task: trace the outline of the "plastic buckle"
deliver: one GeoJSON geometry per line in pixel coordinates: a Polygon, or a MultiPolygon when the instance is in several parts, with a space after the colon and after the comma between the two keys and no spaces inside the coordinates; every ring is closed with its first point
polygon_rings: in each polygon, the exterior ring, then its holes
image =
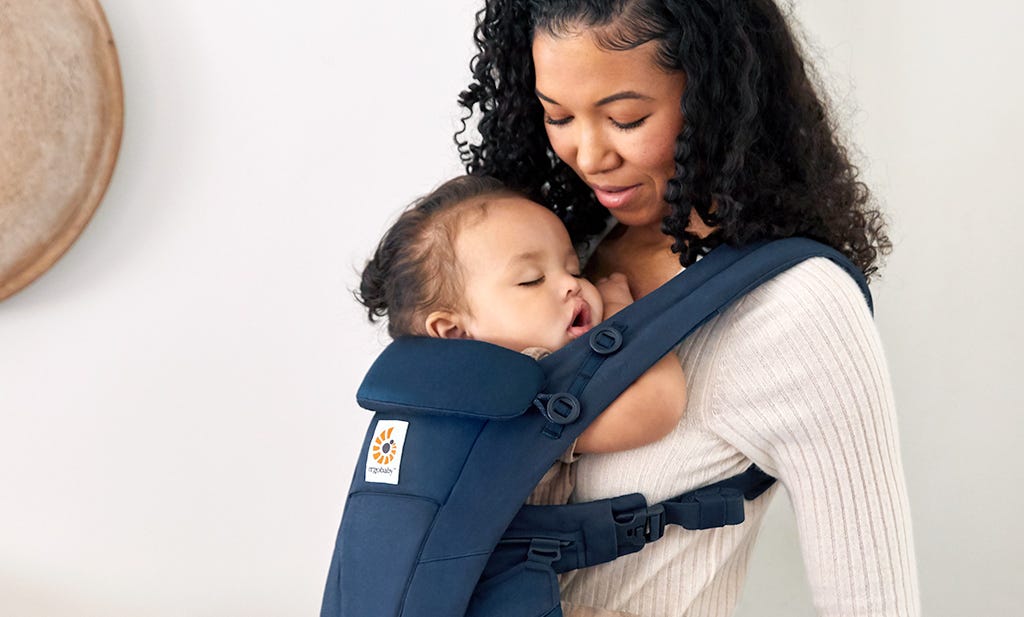
{"type": "Polygon", "coordinates": [[[664,506],[660,503],[617,515],[615,519],[617,540],[619,547],[628,546],[639,548],[643,547],[646,543],[659,540],[663,535],[667,523],[664,506]]]}
{"type": "Polygon", "coordinates": [[[544,564],[549,566],[561,558],[561,543],[558,539],[542,538],[535,538],[531,540],[527,555],[527,560],[530,561],[544,564]]]}
{"type": "Polygon", "coordinates": [[[647,508],[647,523],[645,533],[645,538],[647,542],[653,542],[659,540],[664,534],[667,522],[665,514],[665,510],[663,504],[656,504],[647,508]]]}
{"type": "Polygon", "coordinates": [[[581,406],[578,399],[571,394],[563,392],[551,395],[544,408],[543,415],[550,421],[559,425],[564,425],[569,424],[577,420],[581,411],[581,406]]]}
{"type": "Polygon", "coordinates": [[[609,355],[615,352],[621,347],[623,340],[621,332],[614,328],[607,326],[591,332],[589,339],[589,345],[593,351],[601,355],[609,355]]]}

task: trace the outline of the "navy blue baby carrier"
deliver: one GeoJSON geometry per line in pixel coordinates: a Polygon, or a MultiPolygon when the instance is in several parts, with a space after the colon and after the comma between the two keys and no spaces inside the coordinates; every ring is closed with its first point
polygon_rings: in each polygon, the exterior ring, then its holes
{"type": "Polygon", "coordinates": [[[809,257],[824,256],[839,264],[859,283],[870,308],[871,296],[861,272],[836,250],[804,238],[789,238],[735,248],[721,245],[657,289],[596,326],[589,333],[541,360],[481,341],[412,337],[395,339],[372,365],[356,396],[359,404],[374,413],[348,494],[322,604],[321,617],[561,617],[557,573],[599,564],[636,551],[661,537],[669,523],[693,530],[738,524],[744,521],[744,501],[759,497],[775,480],[753,465],[740,475],[651,506],[640,493],[570,505],[532,506],[522,504],[551,465],[583,431],[628,386],[695,329],[754,287],[809,257]]]}

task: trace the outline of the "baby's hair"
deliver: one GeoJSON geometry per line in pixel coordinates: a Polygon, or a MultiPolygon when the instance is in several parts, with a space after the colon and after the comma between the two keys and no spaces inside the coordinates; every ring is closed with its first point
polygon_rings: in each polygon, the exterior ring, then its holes
{"type": "Polygon", "coordinates": [[[455,241],[467,215],[474,211],[482,215],[486,210],[488,198],[519,196],[498,180],[487,176],[463,175],[448,181],[429,194],[417,200],[404,211],[384,235],[362,273],[359,291],[355,293],[356,299],[367,308],[369,321],[373,323],[386,316],[389,334],[393,339],[402,336],[426,334],[425,321],[431,311],[440,310],[469,313],[463,295],[463,276],[455,254],[455,241]]]}

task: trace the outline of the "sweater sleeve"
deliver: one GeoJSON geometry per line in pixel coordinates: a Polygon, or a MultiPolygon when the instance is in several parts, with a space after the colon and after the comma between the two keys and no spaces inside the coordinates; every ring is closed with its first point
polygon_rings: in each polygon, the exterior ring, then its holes
{"type": "Polygon", "coordinates": [[[840,268],[823,257],[802,262],[746,295],[717,325],[723,335],[715,353],[710,428],[783,484],[790,496],[796,517],[804,561],[818,615],[829,617],[917,617],[920,611],[910,515],[900,452],[893,395],[881,341],[858,285],[840,268]]]}

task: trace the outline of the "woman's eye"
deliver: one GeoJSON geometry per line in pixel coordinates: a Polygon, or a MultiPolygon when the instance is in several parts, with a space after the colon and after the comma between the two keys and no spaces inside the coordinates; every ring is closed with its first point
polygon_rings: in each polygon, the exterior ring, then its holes
{"type": "Polygon", "coordinates": [[[572,277],[580,279],[584,278],[582,274],[582,273],[578,274],[573,274],[570,276],[574,276],[572,277]]]}
{"type": "Polygon", "coordinates": [[[521,286],[534,286],[539,284],[544,281],[545,276],[541,276],[541,277],[532,281],[525,282],[518,284],[521,286]]]}
{"type": "Polygon", "coordinates": [[[640,127],[646,120],[650,116],[648,115],[634,121],[625,123],[621,123],[613,119],[610,119],[615,127],[621,130],[625,130],[626,131],[640,127]]]}
{"type": "Polygon", "coordinates": [[[573,116],[567,116],[563,118],[552,118],[551,116],[545,115],[544,120],[546,124],[557,126],[561,126],[567,124],[572,120],[573,116]]]}

